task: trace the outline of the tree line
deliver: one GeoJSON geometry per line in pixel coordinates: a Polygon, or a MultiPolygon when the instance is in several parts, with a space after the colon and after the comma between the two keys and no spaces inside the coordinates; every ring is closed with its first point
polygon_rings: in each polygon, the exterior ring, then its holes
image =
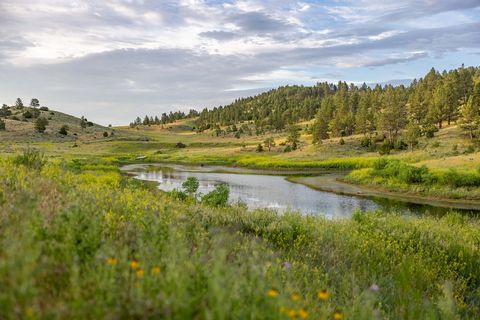
{"type": "Polygon", "coordinates": [[[197,130],[201,131],[246,122],[254,123],[261,131],[270,130],[282,130],[297,122],[315,119],[311,131],[314,143],[332,137],[341,137],[360,133],[369,138],[375,133],[380,131],[385,134],[388,142],[394,144],[402,131],[406,140],[413,144],[420,135],[431,137],[445,124],[458,123],[472,139],[480,135],[480,67],[462,67],[454,70],[439,72],[433,68],[422,78],[416,79],[408,86],[377,85],[372,88],[364,83],[360,86],[343,82],[335,84],[325,82],[310,86],[284,86],[252,97],[237,99],[230,105],[201,110],[197,122],[197,130]]]}
{"type": "Polygon", "coordinates": [[[187,115],[183,111],[178,111],[166,113],[162,113],[161,117],[155,116],[150,116],[146,115],[143,120],[138,116],[134,121],[130,123],[130,127],[135,127],[141,125],[161,125],[170,123],[174,123],[175,121],[184,119],[189,118],[194,118],[198,116],[198,111],[191,109],[187,115]]]}

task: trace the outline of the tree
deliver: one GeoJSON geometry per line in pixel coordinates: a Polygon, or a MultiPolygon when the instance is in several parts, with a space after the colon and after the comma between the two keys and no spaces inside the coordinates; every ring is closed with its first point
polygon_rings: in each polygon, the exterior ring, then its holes
{"type": "Polygon", "coordinates": [[[480,128],[480,81],[476,81],[473,92],[468,99],[467,103],[463,105],[460,109],[460,127],[464,130],[468,132],[470,139],[474,139],[478,132],[480,128]]]}
{"type": "Polygon", "coordinates": [[[87,126],[87,120],[83,115],[80,120],[80,126],[83,131],[87,126]]]}
{"type": "Polygon", "coordinates": [[[35,108],[40,106],[39,100],[36,98],[32,98],[30,104],[31,107],[35,108]]]}
{"type": "Polygon", "coordinates": [[[360,97],[359,106],[355,117],[356,131],[363,134],[365,137],[368,133],[370,135],[375,129],[375,117],[372,108],[372,98],[370,93],[365,93],[360,97]]]}
{"type": "Polygon", "coordinates": [[[287,129],[288,134],[287,138],[287,142],[291,143],[293,149],[295,150],[299,141],[300,136],[300,132],[301,128],[297,125],[290,125],[287,129]]]}
{"type": "Polygon", "coordinates": [[[103,137],[107,138],[109,135],[107,131],[106,131],[103,133],[103,137]]]}
{"type": "Polygon", "coordinates": [[[388,133],[389,141],[393,144],[396,140],[399,131],[405,126],[406,122],[406,116],[407,116],[405,107],[399,99],[399,95],[392,86],[389,86],[385,93],[383,107],[381,110],[379,117],[380,118],[379,123],[380,127],[388,133]]]}
{"type": "Polygon", "coordinates": [[[4,120],[0,119],[0,131],[5,131],[6,129],[6,122],[4,120]]]}
{"type": "Polygon", "coordinates": [[[17,98],[15,105],[15,106],[19,108],[23,108],[24,106],[22,101],[21,98],[17,98]]]}
{"type": "Polygon", "coordinates": [[[269,137],[267,138],[266,138],[264,142],[265,146],[266,147],[267,147],[270,152],[271,148],[275,146],[275,141],[273,137],[269,137]]]}
{"type": "Polygon", "coordinates": [[[38,117],[35,122],[35,130],[40,133],[43,133],[46,129],[47,124],[48,126],[48,121],[46,118],[42,117],[38,117]]]}
{"type": "Polygon", "coordinates": [[[69,127],[67,125],[63,125],[59,130],[59,134],[63,135],[67,135],[68,133],[69,127]]]}
{"type": "Polygon", "coordinates": [[[320,107],[316,115],[312,130],[313,142],[315,143],[328,138],[329,121],[331,120],[334,108],[332,99],[330,98],[323,99],[320,107]]]}
{"type": "Polygon", "coordinates": [[[411,149],[414,149],[418,144],[418,139],[421,135],[421,130],[419,125],[413,122],[409,122],[406,128],[406,130],[404,134],[406,142],[407,142],[411,149]]]}
{"type": "Polygon", "coordinates": [[[195,177],[188,177],[186,181],[183,182],[182,187],[185,191],[187,193],[191,195],[192,196],[197,192],[199,185],[199,180],[195,177]]]}
{"type": "Polygon", "coordinates": [[[256,152],[263,152],[264,151],[263,148],[262,144],[258,144],[256,150],[256,152]]]}

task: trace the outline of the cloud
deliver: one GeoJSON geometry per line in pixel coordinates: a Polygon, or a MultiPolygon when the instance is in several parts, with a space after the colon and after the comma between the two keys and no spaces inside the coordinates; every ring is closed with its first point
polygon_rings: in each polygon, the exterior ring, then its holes
{"type": "MultiPolygon", "coordinates": [[[[381,82],[392,78],[390,74],[421,62],[448,61],[449,65],[462,64],[466,54],[480,50],[480,2],[476,0],[461,1],[433,0],[426,1],[360,0],[323,1],[315,0],[292,1],[288,0],[164,0],[110,0],[100,1],[78,0],[1,0],[0,5],[0,98],[7,102],[18,97],[36,96],[73,114],[87,113],[89,118],[105,122],[126,123],[139,114],[163,112],[178,107],[202,107],[228,103],[231,99],[272,86],[291,83],[311,83],[322,78],[349,77],[352,71],[364,72],[357,77],[381,82]]],[[[420,69],[405,76],[421,76],[420,69]]],[[[432,65],[427,65],[421,70],[428,70],[432,65]]]]}

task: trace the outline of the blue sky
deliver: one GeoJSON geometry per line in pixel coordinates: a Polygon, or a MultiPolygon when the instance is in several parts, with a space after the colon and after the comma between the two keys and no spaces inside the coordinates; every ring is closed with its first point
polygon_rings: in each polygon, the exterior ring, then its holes
{"type": "Polygon", "coordinates": [[[209,107],[227,103],[238,97],[254,94],[269,88],[289,84],[313,84],[319,81],[339,81],[377,83],[392,81],[405,81],[423,76],[432,66],[439,70],[456,68],[463,64],[480,66],[480,0],[453,1],[449,0],[344,0],[332,1],[238,0],[222,1],[200,0],[1,0],[0,8],[0,103],[12,104],[17,96],[27,100],[35,96],[45,105],[102,123],[126,124],[138,115],[153,115],[172,110],[209,107]]]}

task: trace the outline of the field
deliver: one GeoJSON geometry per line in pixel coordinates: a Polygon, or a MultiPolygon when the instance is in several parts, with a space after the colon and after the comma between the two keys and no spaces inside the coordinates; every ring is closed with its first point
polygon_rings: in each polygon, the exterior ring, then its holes
{"type": "Polygon", "coordinates": [[[119,173],[115,166],[110,166],[51,160],[44,164],[42,158],[17,156],[2,159],[0,166],[0,285],[0,312],[5,319],[30,318],[119,318],[224,319],[228,318],[295,319],[438,319],[479,318],[479,220],[450,214],[443,217],[407,219],[386,213],[356,214],[353,219],[336,221],[287,213],[281,216],[266,210],[247,212],[242,207],[212,208],[190,201],[182,202],[119,173]]]}
{"type": "Polygon", "coordinates": [[[307,174],[315,168],[353,170],[348,177],[353,182],[385,189],[405,188],[404,192],[425,195],[425,190],[411,190],[427,185],[425,181],[415,181],[419,169],[422,180],[432,174],[430,196],[451,197],[455,191],[460,199],[478,199],[476,182],[479,154],[454,126],[443,129],[434,138],[421,141],[418,149],[399,151],[387,156],[365,150],[360,145],[361,136],[327,140],[319,145],[311,145],[309,134],[303,133],[297,151],[283,152],[284,134],[215,137],[210,133],[195,134],[190,120],[162,126],[108,128],[96,126],[84,131],[77,126],[78,119],[71,117],[72,136],[60,137],[54,132],[65,120],[51,120],[52,126],[46,134],[31,133],[31,123],[16,121],[2,134],[0,169],[0,314],[2,319],[156,318],[181,319],[478,319],[480,315],[480,224],[478,218],[464,216],[453,212],[441,217],[403,217],[387,212],[357,213],[349,220],[334,220],[291,213],[281,215],[269,210],[248,211],[242,206],[212,207],[188,198],[183,200],[121,174],[118,167],[124,163],[169,162],[302,170],[307,174]],[[256,153],[256,149],[270,135],[278,143],[270,150],[256,153]],[[455,167],[457,180],[441,176],[455,167]],[[452,185],[444,181],[469,182],[472,176],[473,185],[452,185]],[[103,131],[116,133],[104,138],[103,131]]]}

